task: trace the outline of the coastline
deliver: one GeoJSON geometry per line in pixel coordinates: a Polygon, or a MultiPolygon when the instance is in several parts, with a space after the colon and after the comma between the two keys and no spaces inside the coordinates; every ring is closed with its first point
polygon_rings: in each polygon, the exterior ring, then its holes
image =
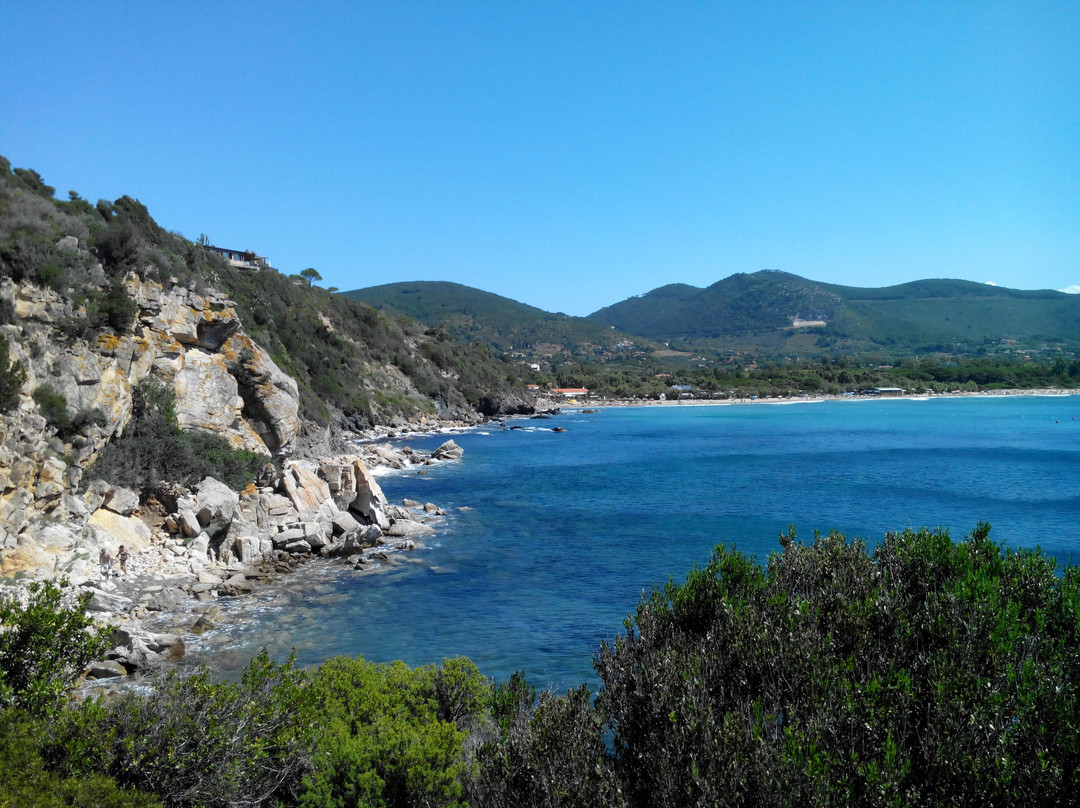
{"type": "Polygon", "coordinates": [[[961,391],[927,394],[881,395],[828,394],[711,399],[695,398],[668,400],[642,399],[611,399],[599,398],[571,404],[551,400],[547,403],[565,410],[579,411],[592,408],[631,407],[697,407],[810,403],[817,403],[829,401],[873,401],[928,400],[947,398],[994,397],[1017,396],[1044,397],[1064,397],[1080,395],[1080,389],[1042,388],[1023,389],[1012,388],[997,390],[973,391],[961,391]]]}
{"type": "MultiPolygon", "coordinates": [[[[446,512],[436,504],[407,498],[398,504],[388,502],[374,478],[393,471],[425,471],[425,467],[461,458],[461,449],[449,439],[431,453],[391,445],[386,441],[357,441],[349,455],[289,461],[277,485],[232,494],[232,503],[219,514],[220,502],[200,501],[206,480],[178,499],[193,498],[183,519],[180,512],[165,516],[156,501],[140,503],[135,492],[120,488],[104,492],[86,527],[85,538],[71,545],[41,548],[53,555],[54,572],[30,569],[30,574],[3,578],[0,594],[27,604],[31,580],[67,581],[63,603],[70,608],[80,594],[91,593],[88,612],[99,627],[112,626],[111,650],[103,661],[91,665],[82,684],[93,689],[137,686],[143,676],[184,664],[187,645],[205,633],[230,626],[224,604],[271,590],[313,560],[364,576],[391,570],[404,563],[445,520],[446,512]],[[130,548],[125,575],[115,560],[107,572],[97,563],[98,544],[114,556],[120,544],[130,548]],[[248,555],[247,549],[261,542],[251,529],[259,530],[269,553],[248,555]],[[228,540],[228,547],[208,537],[217,527],[228,540]],[[260,512],[257,519],[241,519],[253,503],[260,512]],[[277,509],[291,512],[275,522],[271,512],[277,509]]],[[[460,433],[463,424],[441,424],[427,434],[460,433]]],[[[66,527],[68,539],[77,534],[75,525],[66,527]]],[[[215,496],[223,486],[210,479],[215,496]]]]}

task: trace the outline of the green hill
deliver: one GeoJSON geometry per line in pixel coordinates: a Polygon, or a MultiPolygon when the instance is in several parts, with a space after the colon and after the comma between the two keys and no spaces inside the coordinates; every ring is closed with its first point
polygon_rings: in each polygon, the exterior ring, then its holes
{"type": "Polygon", "coordinates": [[[583,318],[549,312],[494,294],[456,283],[419,281],[387,284],[344,292],[342,296],[367,303],[389,313],[403,315],[436,328],[444,328],[455,340],[487,344],[502,354],[517,354],[523,357],[567,354],[577,356],[612,357],[635,347],[649,349],[655,346],[649,340],[640,345],[628,346],[633,340],[619,330],[583,318]]]}
{"type": "Polygon", "coordinates": [[[958,280],[932,279],[881,288],[859,288],[820,283],[779,271],[765,270],[751,274],[736,274],[703,289],[679,285],[666,286],[597,311],[587,317],[593,322],[695,350],[732,350],[766,354],[859,354],[883,350],[898,354],[942,351],[968,353],[1006,344],[1019,349],[1038,349],[1048,344],[1075,347],[1080,341],[1080,297],[1053,291],[1022,291],[958,280]]]}

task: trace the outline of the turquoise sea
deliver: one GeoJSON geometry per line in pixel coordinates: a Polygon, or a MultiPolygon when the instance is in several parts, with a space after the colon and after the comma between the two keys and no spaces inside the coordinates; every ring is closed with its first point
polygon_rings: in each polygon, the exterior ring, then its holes
{"type": "MultiPolygon", "coordinates": [[[[386,573],[362,575],[338,564],[316,562],[251,598],[222,603],[224,627],[194,644],[194,658],[212,653],[215,667],[236,671],[263,645],[281,660],[295,647],[300,664],[315,664],[334,654],[362,655],[373,661],[404,660],[414,666],[466,654],[489,676],[504,678],[522,668],[534,685],[564,689],[594,679],[590,661],[601,640],[615,636],[645,590],[707,562],[712,545],[723,542],[765,560],[783,529],[793,524],[803,540],[832,529],[875,543],[888,531],[925,526],[946,528],[959,540],[981,520],[992,524],[991,536],[1012,547],[1040,546],[1063,563],[1080,563],[1080,396],[1025,396],[618,408],[509,422],[521,430],[492,426],[453,436],[465,450],[464,459],[432,467],[427,474],[399,473],[379,478],[391,502],[407,497],[436,503],[451,513],[438,532],[404,564],[386,573]]],[[[446,436],[412,440],[417,448],[434,449],[446,436]]]]}

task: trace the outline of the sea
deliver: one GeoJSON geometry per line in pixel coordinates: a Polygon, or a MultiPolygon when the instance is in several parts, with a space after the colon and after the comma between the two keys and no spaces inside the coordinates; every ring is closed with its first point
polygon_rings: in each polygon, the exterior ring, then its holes
{"type": "MultiPolygon", "coordinates": [[[[462,460],[382,475],[379,481],[391,503],[406,498],[435,503],[446,512],[434,534],[383,572],[360,573],[339,562],[315,561],[246,598],[221,600],[216,629],[189,643],[189,657],[234,677],[260,648],[305,667],[341,653],[383,663],[401,659],[413,667],[467,655],[486,676],[502,681],[518,669],[539,689],[598,685],[591,663],[602,642],[614,639],[645,593],[671,579],[680,581],[721,542],[763,561],[779,548],[778,535],[793,528],[801,541],[835,529],[872,546],[888,532],[920,527],[943,528],[959,541],[982,521],[991,524],[991,537],[1011,548],[1040,548],[1062,564],[1080,564],[1080,395],[862,399],[696,406],[613,407],[493,424],[452,436],[465,451],[462,460]]],[[[409,440],[415,448],[431,450],[447,439],[443,434],[409,440]]]]}

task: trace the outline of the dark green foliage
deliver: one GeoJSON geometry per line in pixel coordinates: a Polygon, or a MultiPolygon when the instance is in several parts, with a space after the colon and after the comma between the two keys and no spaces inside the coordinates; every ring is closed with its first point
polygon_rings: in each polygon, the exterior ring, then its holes
{"type": "Polygon", "coordinates": [[[14,710],[0,713],[0,808],[137,808],[153,808],[161,806],[161,802],[153,796],[119,788],[113,779],[99,774],[86,774],[74,777],[64,777],[48,769],[42,746],[46,743],[46,724],[32,720],[14,710]]]}
{"type": "Polygon", "coordinates": [[[984,341],[1016,340],[1034,349],[1053,338],[1076,346],[1080,299],[1053,290],[1023,291],[958,280],[925,280],[884,288],[855,288],[815,282],[784,272],[765,270],[749,274],[737,273],[704,289],[675,284],[611,305],[588,316],[587,320],[658,341],[675,341],[688,350],[737,350],[759,355],[864,355],[885,349],[891,355],[934,352],[973,351],[984,341]],[[828,324],[815,332],[791,327],[796,317],[806,321],[824,320],[828,324]]]}
{"type": "Polygon", "coordinates": [[[56,430],[57,434],[64,436],[70,434],[72,430],[72,423],[70,414],[68,410],[66,398],[60,393],[56,391],[48,384],[37,386],[33,391],[32,396],[37,404],[42,415],[50,427],[56,430]]]}
{"type": "Polygon", "coordinates": [[[0,336],[0,413],[7,413],[14,409],[19,403],[19,390],[26,380],[27,376],[26,370],[22,363],[11,359],[9,353],[9,346],[4,338],[0,336]]]}
{"type": "Polygon", "coordinates": [[[57,729],[51,751],[67,775],[105,774],[123,786],[157,793],[167,806],[273,806],[279,801],[295,804],[296,790],[309,768],[318,720],[312,691],[304,687],[304,676],[289,663],[275,666],[264,652],[251,662],[239,683],[212,683],[206,670],[185,678],[173,674],[159,681],[150,697],[130,692],[112,699],[86,703],[57,729]]]}
{"type": "Polygon", "coordinates": [[[469,804],[475,808],[499,808],[504,805],[525,808],[613,806],[625,805],[603,738],[604,729],[600,715],[593,708],[588,688],[583,685],[561,697],[545,691],[533,706],[533,694],[522,681],[513,679],[495,689],[495,714],[504,713],[506,707],[516,704],[513,714],[500,720],[498,735],[480,745],[476,753],[477,768],[469,783],[469,804]]]}
{"type": "Polygon", "coordinates": [[[670,388],[672,384],[690,385],[694,397],[713,398],[818,395],[857,392],[876,387],[897,387],[912,393],[943,393],[958,390],[968,391],[1001,389],[1076,388],[1080,385],[1080,360],[1033,361],[999,357],[948,360],[941,358],[902,361],[884,366],[877,359],[858,362],[843,357],[825,361],[761,362],[752,367],[729,364],[707,367],[667,366],[664,380],[656,378],[656,371],[662,367],[653,362],[637,370],[565,362],[554,367],[554,387],[585,387],[602,396],[625,397],[654,397],[665,391],[669,398],[680,394],[670,388]]]}
{"type": "Polygon", "coordinates": [[[104,296],[100,298],[98,305],[98,312],[104,323],[115,333],[119,335],[131,334],[132,324],[137,311],[137,304],[129,295],[125,286],[120,278],[114,277],[109,280],[105,290],[104,296]]]}
{"type": "Polygon", "coordinates": [[[613,727],[617,775],[633,805],[715,804],[746,805],[795,804],[1028,805],[1066,802],[1078,787],[1080,699],[1080,586],[1074,569],[1055,577],[1053,562],[1036,552],[1003,553],[982,525],[962,544],[953,544],[946,533],[922,530],[889,535],[870,557],[862,544],[833,534],[806,546],[782,536],[783,552],[770,558],[766,571],[740,554],[719,547],[708,567],[693,571],[684,585],[657,589],[639,608],[625,636],[603,648],[595,664],[604,684],[595,705],[613,727]]]}
{"type": "Polygon", "coordinates": [[[212,434],[182,431],[177,424],[174,408],[175,395],[172,390],[149,377],[133,391],[133,416],[122,436],[108,443],[86,475],[87,480],[103,479],[111,483],[140,490],[163,483],[194,483],[210,475],[237,490],[249,484],[270,459],[250,451],[233,449],[226,438],[212,434]]]}
{"type": "Polygon", "coordinates": [[[59,583],[35,582],[30,585],[30,600],[25,607],[12,597],[0,594],[0,709],[17,708],[36,716],[45,716],[54,714],[77,678],[81,676],[89,662],[99,658],[107,646],[105,639],[92,628],[94,624],[86,613],[93,594],[86,591],[77,597],[73,606],[67,608],[62,604],[66,580],[59,583]]]}

